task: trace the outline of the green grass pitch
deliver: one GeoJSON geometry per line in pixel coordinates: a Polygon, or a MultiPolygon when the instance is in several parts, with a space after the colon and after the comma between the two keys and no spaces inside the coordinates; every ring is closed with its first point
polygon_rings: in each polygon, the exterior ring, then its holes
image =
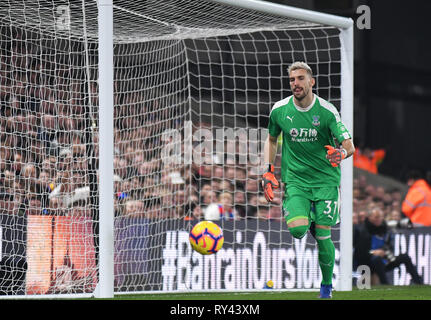
{"type": "MultiPolygon", "coordinates": [[[[318,291],[298,292],[281,291],[271,290],[257,292],[219,293],[182,293],[150,294],[128,295],[116,295],[112,300],[318,300],[318,291]]],[[[353,288],[351,292],[341,291],[333,291],[333,300],[431,300],[431,286],[426,285],[420,286],[415,286],[376,286],[369,289],[361,289],[353,288]]]]}

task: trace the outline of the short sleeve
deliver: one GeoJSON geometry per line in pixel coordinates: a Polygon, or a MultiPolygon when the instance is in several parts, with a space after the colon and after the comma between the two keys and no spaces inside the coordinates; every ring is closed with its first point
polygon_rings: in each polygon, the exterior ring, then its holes
{"type": "Polygon", "coordinates": [[[351,139],[351,135],[342,121],[337,111],[336,110],[330,118],[329,129],[330,127],[331,132],[336,139],[341,143],[343,141],[347,139],[351,139]]]}
{"type": "Polygon", "coordinates": [[[276,120],[276,112],[271,112],[269,118],[268,130],[270,135],[274,137],[278,137],[281,132],[281,129],[276,120]]]}

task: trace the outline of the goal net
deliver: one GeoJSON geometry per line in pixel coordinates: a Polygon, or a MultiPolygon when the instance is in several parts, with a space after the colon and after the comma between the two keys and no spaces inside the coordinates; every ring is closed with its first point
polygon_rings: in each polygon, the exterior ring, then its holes
{"type": "MultiPolygon", "coordinates": [[[[0,59],[1,209],[1,250],[0,295],[94,295],[99,277],[99,206],[102,201],[112,202],[114,209],[114,293],[262,289],[268,280],[272,280],[276,289],[312,289],[321,286],[316,244],[310,234],[298,241],[289,236],[281,211],[282,190],[277,191],[274,203],[269,205],[264,199],[260,184],[262,161],[261,155],[270,110],[274,103],[290,95],[287,68],[293,61],[305,61],[312,67],[316,81],[315,92],[335,105],[342,113],[342,74],[344,66],[340,29],[329,24],[315,23],[282,15],[226,5],[219,2],[187,0],[147,1],[118,0],[113,2],[114,40],[114,153],[110,159],[99,155],[99,145],[110,143],[99,135],[99,115],[104,112],[104,106],[99,104],[99,82],[98,2],[81,0],[12,0],[0,3],[0,27],[2,35],[0,59]],[[191,250],[187,235],[194,224],[203,219],[212,219],[223,228],[225,240],[223,248],[215,255],[203,256],[191,250]],[[111,199],[99,199],[99,163],[112,160],[114,168],[114,193],[111,199]]],[[[340,229],[336,226],[332,235],[336,248],[335,283],[340,275],[340,229]]],[[[280,177],[280,153],[276,162],[276,175],[280,177]]]]}

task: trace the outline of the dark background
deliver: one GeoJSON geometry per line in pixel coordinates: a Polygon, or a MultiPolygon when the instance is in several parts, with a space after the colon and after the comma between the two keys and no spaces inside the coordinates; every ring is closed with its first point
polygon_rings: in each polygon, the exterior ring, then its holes
{"type": "Polygon", "coordinates": [[[269,2],[280,3],[300,8],[353,18],[355,25],[354,87],[355,93],[354,107],[355,111],[354,130],[355,142],[373,148],[385,148],[388,154],[379,168],[380,173],[404,180],[407,172],[412,169],[431,170],[431,153],[429,128],[431,127],[431,85],[430,40],[431,22],[429,18],[431,11],[431,2],[418,0],[402,1],[379,0],[375,1],[353,0],[277,0],[269,2]],[[361,15],[355,11],[359,5],[368,5],[371,10],[371,29],[360,30],[356,26],[357,18],[361,15]]]}

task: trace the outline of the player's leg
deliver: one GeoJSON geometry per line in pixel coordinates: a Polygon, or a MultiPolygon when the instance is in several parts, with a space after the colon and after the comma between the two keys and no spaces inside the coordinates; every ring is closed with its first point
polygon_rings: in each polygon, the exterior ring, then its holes
{"type": "Polygon", "coordinates": [[[411,275],[413,283],[418,284],[423,284],[423,278],[418,274],[417,269],[413,264],[411,259],[409,255],[405,253],[396,257],[394,261],[389,262],[385,267],[385,271],[389,271],[394,269],[394,268],[398,267],[402,264],[404,264],[406,268],[408,273],[411,275]]]}
{"type": "Polygon", "coordinates": [[[309,231],[313,238],[316,239],[315,226],[315,206],[313,201],[311,208],[311,213],[310,213],[312,218],[311,219],[310,228],[309,226],[309,231]]]}
{"type": "Polygon", "coordinates": [[[332,280],[334,264],[335,260],[335,247],[331,238],[331,227],[322,225],[316,224],[315,228],[316,240],[318,247],[318,255],[319,263],[322,273],[322,284],[327,285],[332,284],[332,280]]]}
{"type": "Polygon", "coordinates": [[[311,204],[307,191],[293,186],[285,188],[285,193],[283,201],[283,209],[284,217],[286,221],[288,229],[293,237],[299,239],[304,237],[308,230],[310,226],[311,220],[310,214],[311,204]]]}
{"type": "Polygon", "coordinates": [[[332,188],[319,188],[314,190],[314,194],[317,200],[315,201],[316,215],[315,236],[318,247],[318,254],[319,264],[322,274],[321,293],[321,297],[330,298],[332,290],[332,281],[335,258],[335,248],[331,236],[331,226],[333,226],[339,222],[339,188],[334,187],[332,188]]]}

